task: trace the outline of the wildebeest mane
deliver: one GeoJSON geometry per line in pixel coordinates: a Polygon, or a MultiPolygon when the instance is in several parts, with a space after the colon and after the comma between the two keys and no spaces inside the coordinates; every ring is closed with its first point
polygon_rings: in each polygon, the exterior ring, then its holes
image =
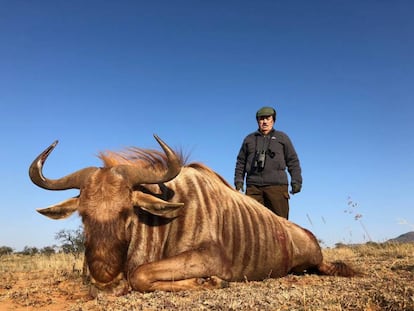
{"type": "MultiPolygon", "coordinates": [[[[135,147],[131,147],[119,152],[110,151],[100,152],[97,156],[103,161],[104,167],[110,168],[119,165],[131,165],[141,169],[152,169],[162,171],[167,169],[167,158],[165,153],[157,150],[139,148],[135,147]]],[[[210,177],[219,179],[224,184],[228,187],[232,188],[228,182],[220,175],[205,165],[197,162],[188,163],[188,156],[185,156],[182,151],[176,151],[182,166],[189,167],[202,172],[210,177]]]]}

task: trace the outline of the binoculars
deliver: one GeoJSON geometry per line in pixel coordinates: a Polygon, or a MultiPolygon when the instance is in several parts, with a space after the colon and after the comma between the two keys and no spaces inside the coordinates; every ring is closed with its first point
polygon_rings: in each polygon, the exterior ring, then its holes
{"type": "Polygon", "coordinates": [[[275,155],[275,153],[269,149],[266,151],[262,150],[257,152],[255,158],[254,167],[260,169],[260,170],[264,169],[265,164],[266,156],[268,156],[272,159],[275,155]]]}

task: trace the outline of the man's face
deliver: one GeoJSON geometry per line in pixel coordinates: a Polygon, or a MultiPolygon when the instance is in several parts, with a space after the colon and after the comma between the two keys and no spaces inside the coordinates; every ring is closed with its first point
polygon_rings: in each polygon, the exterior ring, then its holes
{"type": "Polygon", "coordinates": [[[263,117],[259,117],[257,122],[258,122],[259,129],[262,133],[266,135],[267,134],[271,131],[274,125],[273,117],[271,116],[261,116],[263,117]]]}

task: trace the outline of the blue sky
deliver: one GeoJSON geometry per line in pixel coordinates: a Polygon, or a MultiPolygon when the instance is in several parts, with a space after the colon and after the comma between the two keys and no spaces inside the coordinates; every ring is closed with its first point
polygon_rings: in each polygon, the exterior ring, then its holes
{"type": "Polygon", "coordinates": [[[76,229],[81,222],[77,216],[61,221],[52,221],[35,212],[36,208],[44,207],[78,194],[75,190],[53,192],[38,188],[29,181],[28,168],[33,159],[56,138],[61,141],[45,165],[44,174],[53,179],[84,167],[101,164],[96,155],[101,150],[118,150],[130,146],[158,148],[153,136],[154,132],[175,148],[181,148],[190,155],[190,160],[205,163],[233,184],[234,165],[243,137],[256,129],[255,112],[264,105],[276,107],[278,117],[275,127],[287,133],[293,141],[301,162],[304,182],[302,192],[292,197],[290,219],[312,231],[328,246],[338,242],[384,241],[414,229],[414,214],[412,194],[414,187],[413,93],[414,71],[413,1],[213,1],[17,1],[0,1],[0,130],[2,149],[0,160],[3,166],[0,182],[2,201],[0,208],[0,244],[20,250],[25,246],[42,247],[58,243],[54,239],[55,233],[63,229],[76,229]],[[350,199],[356,207],[347,204],[350,199]],[[357,213],[363,216],[355,221],[357,213]]]}

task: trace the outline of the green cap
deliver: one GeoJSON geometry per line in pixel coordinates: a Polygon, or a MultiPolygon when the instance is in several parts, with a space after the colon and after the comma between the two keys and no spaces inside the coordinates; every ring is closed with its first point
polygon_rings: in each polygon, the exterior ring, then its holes
{"type": "Polygon", "coordinates": [[[276,116],[276,111],[271,107],[263,107],[259,109],[256,114],[256,118],[262,117],[265,116],[276,116]]]}

